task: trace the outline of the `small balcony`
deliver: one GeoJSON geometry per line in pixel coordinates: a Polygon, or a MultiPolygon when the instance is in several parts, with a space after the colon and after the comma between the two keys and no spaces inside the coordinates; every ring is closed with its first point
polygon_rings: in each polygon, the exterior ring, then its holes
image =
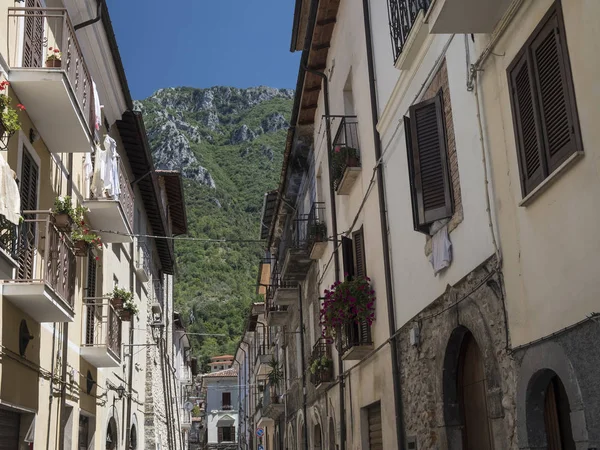
{"type": "Polygon", "coordinates": [[[276,420],[285,412],[285,406],[281,400],[277,387],[272,385],[269,383],[265,386],[264,395],[263,393],[262,412],[263,416],[276,420]]]}
{"type": "Polygon", "coordinates": [[[316,388],[319,393],[332,383],[334,378],[333,363],[331,348],[331,344],[321,337],[316,343],[313,348],[311,356],[310,368],[310,381],[316,388]]]}
{"type": "Polygon", "coordinates": [[[151,296],[152,304],[152,311],[159,311],[161,314],[164,310],[164,297],[165,293],[164,290],[164,286],[159,276],[153,275],[151,296]]]}
{"type": "Polygon", "coordinates": [[[83,206],[90,210],[87,214],[92,227],[105,243],[129,243],[133,242],[132,233],[132,226],[134,218],[134,195],[122,163],[120,160],[117,166],[120,193],[114,194],[105,191],[100,195],[96,195],[90,191],[88,198],[83,201],[83,206]]]}
{"type": "Polygon", "coordinates": [[[269,364],[273,357],[268,348],[266,336],[263,332],[256,332],[254,336],[252,348],[254,359],[254,368],[255,376],[260,379],[264,379],[270,373],[271,369],[269,364]]]}
{"type": "Polygon", "coordinates": [[[136,238],[135,263],[135,268],[136,274],[139,280],[143,283],[150,281],[151,269],[151,262],[150,253],[146,241],[141,238],[136,238]]]}
{"type": "Polygon", "coordinates": [[[121,326],[122,322],[119,314],[106,298],[84,298],[84,308],[83,317],[84,323],[82,328],[84,335],[82,340],[81,355],[84,359],[97,368],[101,368],[118,367],[121,362],[121,326]]]}
{"type": "Polygon", "coordinates": [[[358,122],[356,116],[343,116],[334,139],[333,146],[330,153],[330,163],[332,167],[333,185],[338,195],[349,195],[361,172],[361,158],[358,133],[358,122]]]}
{"type": "Polygon", "coordinates": [[[349,361],[354,360],[360,360],[368,355],[373,349],[373,344],[371,336],[371,326],[365,321],[361,321],[359,324],[353,321],[344,326],[341,333],[342,345],[342,358],[349,361]]]}
{"type": "Polygon", "coordinates": [[[318,260],[323,256],[328,244],[328,239],[325,212],[325,204],[321,202],[314,202],[308,217],[308,231],[307,242],[310,258],[314,260],[318,260]]]}
{"type": "MultiPolygon", "coordinates": [[[[15,255],[18,266],[15,277],[3,280],[2,289],[3,296],[38,322],[72,322],[74,318],[74,302],[75,292],[76,260],[69,238],[57,230],[52,214],[48,211],[23,211],[24,222],[18,227],[15,255]]],[[[9,230],[8,234],[14,232],[9,230]]]]}
{"type": "Polygon", "coordinates": [[[281,275],[283,281],[290,282],[296,282],[303,281],[307,275],[312,263],[308,249],[308,215],[304,214],[300,214],[296,219],[292,221],[292,227],[286,231],[280,246],[283,246],[283,263],[281,267],[281,275]]]}
{"type": "Polygon", "coordinates": [[[17,244],[18,226],[7,220],[4,216],[0,215],[0,279],[9,279],[14,278],[14,271],[18,266],[17,244]]]}
{"type": "Polygon", "coordinates": [[[430,32],[437,34],[449,34],[492,33],[499,21],[506,12],[511,2],[510,0],[437,0],[432,6],[432,10],[428,21],[430,32]]]}
{"type": "Polygon", "coordinates": [[[92,138],[94,131],[94,106],[92,80],[71,22],[66,9],[60,8],[12,7],[8,9],[8,63],[10,67],[9,80],[21,103],[27,107],[27,112],[51,152],[58,153],[90,152],[92,148],[92,138]],[[54,49],[59,49],[60,53],[54,53],[54,49]]]}
{"type": "Polygon", "coordinates": [[[272,299],[272,305],[278,307],[284,307],[296,305],[298,302],[298,284],[295,282],[284,282],[278,270],[277,264],[273,264],[273,272],[271,278],[271,284],[267,288],[267,292],[266,294],[267,298],[272,299]]]}
{"type": "Polygon", "coordinates": [[[267,325],[270,327],[281,327],[286,325],[287,320],[289,316],[288,306],[278,306],[274,304],[274,298],[273,296],[278,289],[270,289],[266,298],[266,309],[267,325]]]}

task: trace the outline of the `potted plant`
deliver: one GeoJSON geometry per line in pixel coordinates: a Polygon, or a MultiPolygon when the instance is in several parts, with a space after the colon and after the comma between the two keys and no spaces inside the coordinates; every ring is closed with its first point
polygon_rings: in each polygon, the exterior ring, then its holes
{"type": "Polygon", "coordinates": [[[332,367],[333,363],[332,359],[328,358],[325,354],[319,358],[316,358],[313,360],[309,369],[312,375],[314,375],[323,371],[327,371],[332,367]]]}
{"type": "Polygon", "coordinates": [[[74,220],[73,222],[74,209],[73,209],[70,196],[60,196],[55,199],[54,206],[52,210],[53,215],[54,219],[54,223],[57,229],[62,232],[71,232],[73,226],[74,220]]]}
{"type": "Polygon", "coordinates": [[[323,242],[327,240],[327,231],[326,222],[318,220],[310,224],[309,230],[309,234],[315,242],[323,242]]]}
{"type": "Polygon", "coordinates": [[[88,227],[84,224],[78,227],[70,234],[73,242],[73,249],[76,256],[82,257],[86,257],[89,253],[90,248],[102,249],[102,243],[100,237],[96,234],[90,231],[88,227]]]}
{"type": "Polygon", "coordinates": [[[124,321],[130,321],[133,316],[137,316],[139,312],[139,310],[136,304],[134,303],[133,298],[127,300],[123,303],[123,307],[121,313],[121,319],[124,321]]]}
{"type": "Polygon", "coordinates": [[[124,304],[129,301],[133,301],[133,293],[127,290],[119,288],[118,286],[115,286],[112,293],[108,294],[110,297],[112,306],[120,312],[124,309],[124,304]]]}
{"type": "MultiPolygon", "coordinates": [[[[11,100],[9,96],[4,93],[0,93],[0,150],[6,150],[10,137],[21,128],[17,110],[18,109],[22,111],[26,108],[21,104],[17,104],[16,109],[11,106],[11,100]]],[[[5,91],[10,84],[7,80],[0,82],[0,92],[5,91]]]]}
{"type": "Polygon", "coordinates": [[[60,68],[61,66],[61,59],[62,55],[60,51],[57,47],[49,47],[48,50],[48,55],[46,59],[46,63],[45,64],[47,68],[60,68]]]}
{"type": "Polygon", "coordinates": [[[337,145],[333,150],[331,157],[331,166],[333,170],[333,176],[335,180],[341,180],[347,167],[360,167],[360,157],[358,151],[356,148],[337,145]]]}
{"type": "Polygon", "coordinates": [[[348,279],[342,282],[336,282],[329,289],[325,290],[325,294],[320,313],[320,322],[323,327],[323,337],[337,336],[342,328],[351,324],[359,324],[366,321],[370,326],[374,319],[374,304],[376,299],[375,292],[371,287],[370,278],[366,277],[355,277],[352,279],[348,279]]]}
{"type": "Polygon", "coordinates": [[[277,393],[277,389],[283,380],[284,378],[284,374],[282,365],[273,357],[269,363],[269,367],[272,369],[268,375],[268,380],[269,384],[272,388],[270,394],[272,403],[279,403],[279,398],[277,393]]]}

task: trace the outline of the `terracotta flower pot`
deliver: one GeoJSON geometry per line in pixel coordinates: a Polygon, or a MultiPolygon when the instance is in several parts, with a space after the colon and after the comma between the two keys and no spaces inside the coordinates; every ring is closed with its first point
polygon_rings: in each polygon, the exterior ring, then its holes
{"type": "Polygon", "coordinates": [[[64,213],[60,213],[58,214],[54,214],[54,219],[55,225],[58,230],[62,232],[71,232],[73,223],[72,218],[68,214],[64,213]]]}
{"type": "Polygon", "coordinates": [[[359,165],[358,158],[355,156],[348,156],[346,160],[346,167],[358,167],[359,165]]]}
{"type": "Polygon", "coordinates": [[[79,240],[74,242],[74,244],[73,248],[75,256],[82,257],[87,257],[89,253],[89,244],[84,240],[79,240]]]}
{"type": "Polygon", "coordinates": [[[128,310],[122,310],[120,314],[120,317],[122,321],[126,321],[127,322],[131,321],[132,317],[132,312],[128,310]]]}
{"type": "Polygon", "coordinates": [[[47,68],[60,68],[61,66],[61,60],[55,59],[50,59],[52,60],[47,60],[45,64],[47,68]]]}
{"type": "Polygon", "coordinates": [[[111,303],[114,308],[118,311],[123,311],[123,299],[115,297],[111,299],[111,303]]]}

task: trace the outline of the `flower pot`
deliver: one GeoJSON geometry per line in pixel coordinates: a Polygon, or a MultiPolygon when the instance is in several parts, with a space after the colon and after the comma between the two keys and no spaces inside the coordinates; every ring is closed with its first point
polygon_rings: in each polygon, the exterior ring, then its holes
{"type": "Polygon", "coordinates": [[[126,321],[127,322],[131,321],[133,315],[131,311],[129,310],[122,310],[120,314],[120,317],[122,321],[126,321]]]}
{"type": "Polygon", "coordinates": [[[61,60],[55,59],[48,59],[45,64],[47,68],[60,68],[61,66],[61,60]]]}
{"type": "Polygon", "coordinates": [[[115,297],[111,299],[111,303],[114,308],[118,311],[123,311],[123,299],[116,297],[115,297]]]}
{"type": "Polygon", "coordinates": [[[346,160],[346,167],[357,167],[359,166],[359,162],[357,157],[355,156],[348,156],[346,160]]]}
{"type": "Polygon", "coordinates": [[[80,257],[87,257],[89,253],[89,245],[86,241],[82,240],[79,240],[74,242],[73,248],[75,256],[80,257]]]}
{"type": "Polygon", "coordinates": [[[61,213],[57,214],[54,214],[54,222],[57,229],[61,232],[71,232],[72,228],[73,222],[72,218],[66,213],[61,213]]]}

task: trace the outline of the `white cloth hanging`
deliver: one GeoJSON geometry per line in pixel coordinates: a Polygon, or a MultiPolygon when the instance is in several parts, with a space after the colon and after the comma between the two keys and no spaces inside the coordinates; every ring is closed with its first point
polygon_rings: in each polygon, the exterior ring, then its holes
{"type": "Polygon", "coordinates": [[[436,275],[451,264],[452,260],[452,253],[451,249],[452,245],[449,239],[447,224],[436,222],[431,226],[431,232],[433,233],[432,240],[432,250],[429,259],[430,262],[436,275]]]}
{"type": "Polygon", "coordinates": [[[95,150],[95,162],[93,170],[93,176],[90,190],[95,198],[99,198],[104,197],[105,193],[105,187],[106,165],[106,156],[107,152],[101,149],[100,145],[96,145],[95,150]]]}
{"type": "Polygon", "coordinates": [[[119,167],[117,159],[117,146],[116,141],[107,135],[104,140],[104,147],[106,154],[106,167],[105,188],[109,194],[115,199],[118,199],[121,192],[119,180],[119,167]]]}
{"type": "Polygon", "coordinates": [[[19,188],[15,180],[15,174],[2,155],[0,155],[0,212],[7,220],[16,225],[18,225],[20,220],[20,215],[21,201],[19,188]]]}
{"type": "Polygon", "coordinates": [[[92,178],[93,172],[93,166],[90,152],[86,152],[84,159],[84,163],[83,167],[85,180],[88,181],[92,178]]]}
{"type": "Polygon", "coordinates": [[[94,123],[96,131],[100,130],[101,124],[102,126],[101,110],[101,106],[97,89],[95,82],[92,80],[93,93],[94,101],[94,123]]]}

